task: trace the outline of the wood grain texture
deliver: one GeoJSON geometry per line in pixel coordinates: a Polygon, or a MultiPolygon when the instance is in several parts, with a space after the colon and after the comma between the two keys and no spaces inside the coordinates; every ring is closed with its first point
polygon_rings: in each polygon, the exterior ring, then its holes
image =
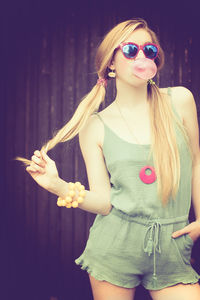
{"type": "MultiPolygon", "coordinates": [[[[181,11],[178,6],[171,8],[160,1],[153,8],[149,2],[127,1],[116,5],[116,1],[72,1],[70,6],[64,1],[21,1],[1,3],[1,32],[2,42],[0,62],[1,66],[0,91],[1,95],[0,128],[2,136],[1,150],[3,171],[1,185],[2,190],[1,217],[2,223],[1,274],[8,300],[14,299],[45,300],[55,297],[60,300],[92,299],[87,275],[75,265],[74,261],[83,251],[94,216],[81,210],[60,209],[56,205],[56,197],[38,187],[20,165],[12,159],[18,155],[31,157],[35,149],[39,149],[50,137],[70,119],[82,97],[91,90],[97,79],[94,66],[95,51],[104,34],[117,23],[132,17],[143,17],[158,34],[166,56],[165,66],[158,76],[157,81],[161,87],[181,85],[189,88],[194,94],[200,116],[199,80],[200,76],[199,43],[197,21],[198,17],[197,8],[182,1],[181,11]]],[[[48,153],[56,162],[61,177],[67,181],[79,180],[88,187],[85,168],[78,144],[77,138],[67,143],[59,145],[48,153]]],[[[113,82],[109,82],[104,107],[114,99],[115,89],[113,82]]],[[[200,272],[199,249],[199,241],[193,248],[194,267],[200,272]]],[[[147,294],[142,288],[137,292],[136,300],[149,298],[147,294]]],[[[195,216],[191,210],[191,219],[195,216]]]]}

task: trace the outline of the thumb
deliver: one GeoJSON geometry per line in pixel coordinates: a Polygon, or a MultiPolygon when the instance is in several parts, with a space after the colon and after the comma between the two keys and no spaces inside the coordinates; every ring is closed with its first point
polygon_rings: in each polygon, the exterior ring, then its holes
{"type": "Polygon", "coordinates": [[[51,161],[51,159],[50,158],[44,150],[41,150],[41,152],[43,160],[47,163],[51,161]]]}

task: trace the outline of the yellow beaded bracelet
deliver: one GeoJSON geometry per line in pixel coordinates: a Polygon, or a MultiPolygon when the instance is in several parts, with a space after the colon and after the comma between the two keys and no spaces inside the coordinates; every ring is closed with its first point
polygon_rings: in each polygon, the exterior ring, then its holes
{"type": "Polygon", "coordinates": [[[64,207],[69,208],[73,207],[74,208],[78,207],[79,203],[82,203],[84,200],[86,193],[84,185],[83,185],[79,182],[74,182],[76,183],[69,182],[68,185],[69,190],[65,198],[58,197],[57,201],[57,205],[60,207],[64,207]]]}

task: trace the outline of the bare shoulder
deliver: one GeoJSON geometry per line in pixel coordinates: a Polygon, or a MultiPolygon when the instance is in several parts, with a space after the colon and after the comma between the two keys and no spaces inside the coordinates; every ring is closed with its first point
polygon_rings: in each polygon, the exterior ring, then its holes
{"type": "Polygon", "coordinates": [[[80,145],[87,144],[96,144],[102,147],[104,134],[104,129],[103,124],[99,117],[95,114],[94,114],[90,116],[82,130],[80,131],[79,136],[80,145]]]}
{"type": "Polygon", "coordinates": [[[172,89],[172,96],[173,96],[172,98],[176,101],[178,101],[184,105],[184,103],[190,102],[194,100],[193,97],[193,96],[192,92],[188,89],[182,86],[176,86],[178,87],[174,87],[170,88],[172,89]]]}
{"type": "MultiPolygon", "coordinates": [[[[182,86],[178,86],[174,87],[171,87],[171,99],[174,106],[177,111],[183,120],[184,120],[186,114],[188,110],[193,110],[195,106],[196,107],[194,99],[192,92],[188,89],[182,86]]],[[[168,88],[164,88],[160,89],[161,93],[167,94],[167,92],[168,88]]]]}
{"type": "MultiPolygon", "coordinates": [[[[182,103],[186,102],[191,101],[193,100],[193,96],[192,92],[188,89],[182,86],[177,86],[175,87],[170,87],[171,91],[171,94],[173,101],[182,103]]],[[[167,94],[168,92],[168,88],[160,88],[160,92],[164,94],[167,94]]]]}
{"type": "Polygon", "coordinates": [[[112,119],[113,110],[112,108],[113,104],[112,103],[104,109],[97,113],[99,114],[92,114],[87,121],[84,127],[79,134],[79,138],[80,144],[85,143],[87,144],[89,142],[94,144],[95,143],[102,148],[103,147],[104,135],[104,123],[108,123],[109,120],[112,119]]]}

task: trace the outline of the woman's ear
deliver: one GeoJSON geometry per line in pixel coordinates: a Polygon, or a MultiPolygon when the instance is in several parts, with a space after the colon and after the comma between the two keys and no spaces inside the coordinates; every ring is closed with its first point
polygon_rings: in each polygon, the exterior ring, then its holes
{"type": "Polygon", "coordinates": [[[112,61],[110,65],[107,67],[111,70],[115,70],[115,68],[114,61],[112,61]]]}
{"type": "Polygon", "coordinates": [[[108,77],[113,78],[117,77],[116,76],[115,71],[115,67],[113,63],[111,63],[108,68],[109,72],[108,73],[108,77]]]}

